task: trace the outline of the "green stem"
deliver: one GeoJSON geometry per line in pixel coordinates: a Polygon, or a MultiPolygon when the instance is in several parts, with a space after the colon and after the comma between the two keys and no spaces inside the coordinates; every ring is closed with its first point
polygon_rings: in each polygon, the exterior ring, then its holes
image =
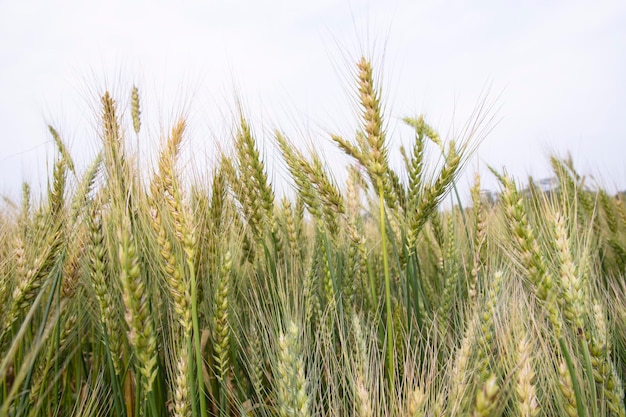
{"type": "Polygon", "coordinates": [[[197,392],[196,385],[192,381],[194,374],[194,363],[192,359],[194,355],[194,346],[192,336],[190,333],[187,337],[188,344],[187,342],[188,365],[187,376],[189,383],[191,394],[192,416],[198,416],[197,410],[198,406],[196,402],[197,392]]]}
{"type": "MultiPolygon", "coordinates": [[[[54,280],[48,301],[38,333],[37,338],[41,339],[44,334],[49,315],[52,309],[53,301],[58,298],[57,303],[57,311],[60,311],[60,298],[56,296],[60,290],[62,275],[58,269],[54,280]]],[[[27,394],[30,389],[31,380],[35,369],[31,368],[28,373],[24,386],[25,388],[22,393],[18,410],[22,412],[26,405],[27,394]]],[[[58,386],[55,380],[55,398],[58,398],[58,386]]],[[[58,263],[54,268],[59,268],[58,263]]],[[[43,293],[43,287],[39,290],[43,293]]],[[[60,326],[58,322],[56,326],[60,326]]]]}
{"type": "Polygon", "coordinates": [[[384,196],[382,179],[379,179],[380,201],[379,200],[380,208],[382,242],[382,250],[385,285],[386,318],[387,324],[387,328],[386,332],[387,336],[387,359],[390,393],[391,399],[395,395],[393,359],[393,327],[391,301],[391,282],[389,270],[387,251],[385,221],[384,196]]]}
{"type": "Polygon", "coordinates": [[[471,238],[469,227],[466,217],[465,213],[457,186],[455,181],[452,184],[455,195],[460,212],[466,235],[471,250],[474,254],[474,242],[471,238]]]}
{"type": "Polygon", "coordinates": [[[204,387],[203,375],[202,356],[199,330],[197,304],[197,289],[194,264],[192,259],[187,259],[187,263],[189,268],[191,290],[192,312],[193,338],[195,349],[196,369],[198,389],[198,393],[200,404],[200,417],[207,417],[206,405],[206,401],[203,387],[204,387]]]}
{"type": "Polygon", "coordinates": [[[221,417],[227,417],[228,415],[227,409],[226,388],[226,384],[227,383],[223,382],[220,387],[220,408],[219,413],[221,417]]]}
{"type": "Polygon", "coordinates": [[[591,405],[590,409],[593,417],[597,417],[597,410],[596,389],[596,385],[593,373],[593,369],[588,345],[586,340],[584,336],[580,336],[579,339],[583,352],[583,356],[585,360],[585,365],[588,379],[589,389],[591,396],[591,405]]]}
{"type": "Polygon", "coordinates": [[[119,415],[126,415],[125,405],[123,398],[123,393],[118,376],[115,371],[113,360],[111,353],[110,346],[109,331],[104,322],[102,324],[103,328],[105,349],[106,349],[106,360],[109,370],[111,377],[111,382],[113,389],[114,395],[114,402],[116,410],[119,415]]]}
{"type": "Polygon", "coordinates": [[[148,395],[149,399],[150,407],[151,412],[154,417],[159,417],[159,414],[156,402],[155,393],[153,388],[148,395]]]}
{"type": "Polygon", "coordinates": [[[376,293],[374,274],[371,266],[368,260],[366,258],[367,274],[368,293],[370,305],[372,309],[377,309],[377,303],[378,297],[376,293]]]}
{"type": "Polygon", "coordinates": [[[137,417],[143,416],[146,413],[143,413],[145,402],[141,401],[144,395],[142,387],[143,387],[141,381],[142,377],[140,373],[136,373],[136,380],[135,385],[136,389],[135,394],[135,404],[134,416],[137,417]]]}
{"type": "Polygon", "coordinates": [[[586,411],[584,407],[583,400],[581,396],[580,389],[577,378],[575,372],[574,365],[570,354],[565,344],[563,337],[561,336],[558,340],[571,378],[577,406],[577,411],[578,417],[587,417],[586,411]]]}

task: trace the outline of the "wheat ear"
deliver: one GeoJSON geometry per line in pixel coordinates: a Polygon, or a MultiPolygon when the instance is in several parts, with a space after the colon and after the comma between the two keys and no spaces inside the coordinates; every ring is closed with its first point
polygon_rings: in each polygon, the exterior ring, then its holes
{"type": "Polygon", "coordinates": [[[172,246],[172,242],[168,239],[166,229],[158,209],[153,207],[150,213],[152,220],[152,225],[156,233],[156,239],[162,260],[162,266],[174,304],[174,309],[177,318],[182,328],[186,338],[191,336],[192,325],[189,284],[186,278],[184,268],[184,264],[177,258],[175,250],[172,246]]]}
{"type": "Polygon", "coordinates": [[[141,127],[141,121],[140,116],[141,116],[139,92],[137,87],[133,86],[131,93],[131,113],[133,124],[133,128],[136,134],[139,134],[141,127]]]}
{"type": "Polygon", "coordinates": [[[558,368],[559,376],[559,387],[564,401],[563,405],[565,413],[570,417],[578,417],[577,406],[572,379],[567,366],[565,362],[561,361],[558,368]]]}
{"type": "Polygon", "coordinates": [[[121,375],[123,370],[122,356],[123,352],[122,340],[119,335],[122,334],[116,300],[112,299],[112,293],[105,275],[106,271],[107,259],[105,240],[100,209],[94,207],[89,217],[90,237],[90,250],[89,257],[91,270],[90,271],[91,282],[100,308],[100,316],[106,340],[116,375],[121,375]]]}
{"type": "Polygon", "coordinates": [[[496,377],[495,375],[489,378],[478,392],[476,396],[475,408],[472,417],[487,417],[492,416],[497,404],[496,400],[499,390],[496,377]]]}
{"type": "Polygon", "coordinates": [[[215,326],[214,324],[215,332],[214,358],[217,369],[217,377],[220,382],[226,382],[229,370],[230,336],[229,313],[229,307],[230,277],[232,265],[232,258],[230,252],[226,252],[223,259],[218,287],[216,297],[215,326]]]}
{"type": "Polygon", "coordinates": [[[123,299],[126,310],[125,316],[129,331],[128,338],[136,356],[137,365],[142,376],[143,389],[146,395],[153,390],[153,382],[156,377],[158,369],[157,360],[157,345],[156,332],[152,321],[150,309],[149,296],[142,273],[137,246],[130,225],[130,219],[124,217],[118,228],[118,255],[121,268],[120,280],[123,288],[123,299]]]}
{"type": "Polygon", "coordinates": [[[189,349],[185,347],[179,349],[179,357],[176,366],[176,371],[173,392],[173,417],[185,417],[190,415],[190,399],[189,394],[190,390],[188,373],[189,369],[189,349]]]}
{"type": "Polygon", "coordinates": [[[536,388],[534,383],[535,375],[533,367],[531,352],[531,344],[526,337],[521,339],[517,347],[518,363],[518,367],[516,383],[516,392],[518,401],[518,405],[520,413],[520,417],[536,417],[540,410],[536,392],[536,388]]]}
{"type": "Polygon", "coordinates": [[[308,417],[310,414],[309,410],[310,402],[307,392],[307,384],[304,367],[304,363],[300,353],[300,345],[299,338],[300,328],[291,320],[287,326],[287,331],[279,335],[277,373],[276,381],[277,385],[276,389],[278,413],[281,417],[308,417]]]}

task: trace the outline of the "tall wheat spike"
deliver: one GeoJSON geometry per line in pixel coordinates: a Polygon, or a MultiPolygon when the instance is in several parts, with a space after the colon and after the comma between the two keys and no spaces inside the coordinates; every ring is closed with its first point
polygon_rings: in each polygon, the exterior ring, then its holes
{"type": "Polygon", "coordinates": [[[139,134],[141,127],[141,117],[140,100],[138,88],[134,85],[131,92],[131,113],[133,125],[133,128],[136,134],[139,134]]]}
{"type": "Polygon", "coordinates": [[[124,150],[124,139],[121,133],[115,102],[108,91],[101,97],[102,109],[101,117],[102,123],[102,131],[101,133],[104,145],[104,164],[108,178],[107,191],[111,199],[121,204],[127,200],[130,180],[124,150]]]}
{"type": "Polygon", "coordinates": [[[239,197],[255,235],[260,236],[262,230],[268,226],[270,231],[274,226],[274,193],[267,177],[264,164],[259,154],[256,142],[249,124],[245,118],[241,115],[239,127],[236,137],[235,144],[238,160],[239,176],[236,189],[239,197]],[[254,199],[255,194],[260,198],[260,202],[254,199]]]}

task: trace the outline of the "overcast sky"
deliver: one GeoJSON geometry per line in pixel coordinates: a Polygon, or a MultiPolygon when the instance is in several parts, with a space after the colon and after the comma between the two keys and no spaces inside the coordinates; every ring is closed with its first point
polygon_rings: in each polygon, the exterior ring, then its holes
{"type": "MultiPolygon", "coordinates": [[[[189,118],[190,128],[186,148],[201,172],[208,171],[220,147],[226,146],[237,96],[243,103],[267,157],[276,152],[269,138],[276,127],[288,133],[297,144],[318,143],[330,163],[342,161],[328,144],[328,131],[351,136],[356,128],[352,78],[353,62],[364,53],[372,59],[382,82],[391,149],[396,154],[399,143],[409,143],[412,135],[398,122],[403,116],[425,114],[428,121],[450,139],[469,117],[487,87],[487,100],[496,101],[498,122],[467,167],[469,171],[480,169],[489,188],[496,188],[484,166],[504,167],[519,178],[549,176],[548,154],[571,152],[578,170],[599,179],[609,190],[626,189],[626,2],[550,1],[406,1],[402,0],[230,1],[66,1],[0,1],[0,121],[2,128],[0,155],[0,193],[15,197],[23,180],[42,185],[54,150],[46,125],[53,124],[63,135],[80,167],[86,165],[100,146],[93,127],[98,117],[98,95],[109,88],[127,117],[130,88],[136,83],[142,95],[145,130],[139,135],[140,146],[153,149],[160,135],[182,112],[189,118]]],[[[284,176],[284,169],[271,166],[270,173],[277,182],[284,176]]]]}

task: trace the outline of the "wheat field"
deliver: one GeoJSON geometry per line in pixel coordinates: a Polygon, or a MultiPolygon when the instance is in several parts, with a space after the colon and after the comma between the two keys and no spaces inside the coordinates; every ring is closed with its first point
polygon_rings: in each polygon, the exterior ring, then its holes
{"type": "Polygon", "coordinates": [[[102,93],[99,120],[100,152],[84,172],[78,172],[59,132],[49,127],[58,149],[44,198],[34,198],[25,183],[20,203],[5,205],[0,214],[0,416],[463,416],[625,416],[623,382],[626,375],[626,210],[623,197],[586,184],[569,159],[549,158],[556,184],[546,191],[531,179],[527,188],[503,171],[491,170],[501,185],[495,201],[481,193],[481,178],[476,175],[470,204],[463,206],[457,192],[458,179],[489,125],[489,109],[480,107],[460,137],[444,141],[422,116],[403,119],[415,132],[411,147],[392,154],[373,66],[365,57],[354,65],[354,90],[361,120],[354,137],[331,136],[337,150],[351,158],[346,182],[339,184],[318,152],[302,153],[280,129],[272,137],[288,170],[293,196],[282,196],[271,182],[249,118],[242,110],[235,121],[235,133],[206,182],[176,163],[187,134],[184,118],[172,125],[151,172],[141,169],[127,142],[142,129],[139,90],[130,90],[131,114],[121,114],[115,97],[102,93]],[[404,163],[403,170],[393,170],[389,159],[398,156],[404,163]]]}

